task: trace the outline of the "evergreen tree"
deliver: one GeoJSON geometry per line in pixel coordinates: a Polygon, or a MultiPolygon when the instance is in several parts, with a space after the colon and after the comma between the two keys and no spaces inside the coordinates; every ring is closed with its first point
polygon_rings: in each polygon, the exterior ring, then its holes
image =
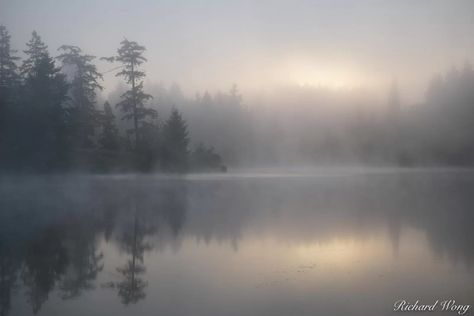
{"type": "Polygon", "coordinates": [[[47,51],[47,47],[36,32],[33,32],[31,41],[27,44],[28,49],[24,53],[29,57],[22,63],[21,70],[25,83],[23,88],[20,124],[17,128],[19,132],[18,139],[20,147],[17,157],[26,159],[25,163],[30,167],[43,170],[57,167],[66,161],[67,146],[66,127],[66,112],[63,105],[67,98],[67,84],[64,76],[57,67],[47,51]]]}
{"type": "Polygon", "coordinates": [[[141,156],[140,166],[139,166],[142,171],[148,171],[153,170],[159,161],[161,156],[160,148],[161,140],[160,126],[154,122],[148,123],[149,122],[144,122],[141,128],[141,133],[142,137],[141,144],[140,156],[141,156]]]}
{"type": "Polygon", "coordinates": [[[115,123],[115,116],[109,103],[105,101],[104,106],[104,112],[102,122],[102,132],[99,139],[99,143],[103,149],[112,150],[117,150],[119,147],[119,141],[118,130],[115,123]]]}
{"type": "Polygon", "coordinates": [[[12,114],[14,107],[16,93],[14,92],[18,87],[19,79],[16,62],[19,58],[13,55],[17,52],[10,48],[10,36],[5,26],[0,25],[0,159],[3,163],[5,160],[5,154],[9,152],[7,143],[8,141],[6,137],[9,121],[11,126],[12,114]]]}
{"type": "Polygon", "coordinates": [[[96,90],[102,90],[102,86],[98,83],[102,76],[98,71],[96,67],[92,62],[96,57],[84,54],[79,47],[64,45],[59,48],[63,53],[57,57],[62,62],[64,69],[72,72],[72,79],[70,85],[70,94],[73,108],[69,109],[71,122],[73,143],[80,147],[93,147],[93,142],[92,138],[95,133],[95,128],[99,126],[100,113],[96,108],[96,90]]]}
{"type": "Polygon", "coordinates": [[[181,115],[177,109],[174,108],[169,118],[165,123],[163,129],[163,154],[162,161],[165,169],[173,171],[185,171],[188,166],[188,154],[189,156],[188,148],[189,140],[187,126],[181,115]]]}
{"type": "Polygon", "coordinates": [[[130,85],[130,89],[121,96],[122,101],[117,104],[123,113],[122,119],[133,121],[133,127],[132,131],[135,136],[135,149],[138,150],[141,138],[140,132],[144,122],[147,117],[152,118],[156,118],[157,114],[155,110],[145,107],[145,103],[153,97],[143,91],[143,79],[145,76],[145,72],[139,70],[139,66],[146,61],[146,58],[142,56],[146,48],[137,44],[136,42],[125,39],[121,43],[121,47],[117,50],[118,55],[112,59],[107,60],[115,60],[123,64],[122,70],[115,76],[120,76],[124,78],[126,82],[130,85]]]}
{"type": "Polygon", "coordinates": [[[10,88],[13,84],[18,82],[18,78],[16,61],[20,59],[14,55],[16,51],[11,49],[10,42],[11,37],[5,26],[0,25],[0,89],[6,89],[10,88]]]}
{"type": "Polygon", "coordinates": [[[216,153],[213,147],[207,147],[200,142],[192,152],[190,156],[190,161],[193,168],[199,170],[221,170],[225,168],[222,164],[222,160],[220,156],[216,153]]]}
{"type": "Polygon", "coordinates": [[[25,79],[29,77],[35,77],[36,73],[35,72],[38,68],[38,66],[42,60],[49,57],[49,53],[47,49],[47,45],[43,42],[41,38],[36,31],[33,31],[31,40],[26,44],[27,48],[24,52],[28,57],[25,61],[24,59],[22,66],[20,68],[21,74],[25,79]]]}

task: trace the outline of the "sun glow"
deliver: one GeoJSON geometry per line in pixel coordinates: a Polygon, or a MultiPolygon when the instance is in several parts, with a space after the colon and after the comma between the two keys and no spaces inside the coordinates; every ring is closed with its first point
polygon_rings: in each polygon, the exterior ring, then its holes
{"type": "Polygon", "coordinates": [[[286,77],[289,82],[295,84],[302,86],[318,86],[336,89],[350,89],[364,87],[370,85],[370,80],[359,70],[353,65],[340,63],[324,62],[317,62],[300,58],[286,63],[282,75],[286,77]]]}
{"type": "Polygon", "coordinates": [[[375,240],[358,241],[354,240],[335,240],[325,244],[315,244],[297,247],[297,255],[301,261],[312,259],[321,262],[325,262],[331,266],[334,265],[349,265],[378,255],[382,252],[390,251],[384,248],[384,244],[382,242],[375,240]]]}

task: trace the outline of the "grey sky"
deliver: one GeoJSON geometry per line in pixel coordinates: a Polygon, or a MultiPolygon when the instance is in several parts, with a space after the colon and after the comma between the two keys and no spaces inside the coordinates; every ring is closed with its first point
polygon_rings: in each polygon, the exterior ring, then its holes
{"type": "MultiPolygon", "coordinates": [[[[234,81],[245,90],[265,88],[277,84],[322,84],[337,87],[385,87],[392,78],[397,78],[402,91],[415,100],[433,74],[447,70],[453,64],[461,65],[467,60],[473,61],[474,47],[474,1],[416,1],[342,1],[336,0],[314,1],[235,1],[211,0],[205,1],[95,0],[0,0],[0,23],[5,24],[12,34],[14,47],[22,50],[32,30],[37,30],[50,47],[52,54],[62,44],[78,44],[85,52],[98,56],[111,56],[124,36],[147,46],[147,69],[149,81],[167,84],[177,82],[189,93],[199,90],[227,89],[234,81]]],[[[107,75],[109,85],[115,83],[113,75],[107,75]]],[[[111,65],[101,65],[103,71],[111,65]]]]}

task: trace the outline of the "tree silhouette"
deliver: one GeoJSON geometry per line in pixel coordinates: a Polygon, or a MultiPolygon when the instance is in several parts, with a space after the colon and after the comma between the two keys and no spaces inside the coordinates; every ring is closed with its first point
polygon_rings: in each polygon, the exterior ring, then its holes
{"type": "Polygon", "coordinates": [[[119,139],[118,130],[115,123],[115,116],[109,103],[105,101],[104,106],[102,122],[102,130],[99,139],[100,144],[103,149],[112,150],[117,150],[119,147],[119,139]]]}
{"type": "Polygon", "coordinates": [[[8,119],[13,112],[16,98],[17,100],[17,90],[19,82],[19,77],[16,62],[19,58],[14,55],[17,52],[11,49],[10,42],[11,37],[8,32],[5,26],[0,25],[0,161],[5,161],[5,156],[9,151],[7,148],[9,143],[9,139],[7,139],[7,134],[13,122],[8,122],[8,119]]]}
{"type": "Polygon", "coordinates": [[[144,241],[145,232],[140,225],[138,211],[136,207],[136,198],[132,196],[133,210],[133,226],[131,230],[126,230],[120,240],[121,246],[131,257],[125,265],[121,266],[116,269],[121,276],[121,280],[117,282],[109,282],[106,286],[113,289],[117,289],[117,293],[123,304],[127,305],[136,303],[146,297],[145,290],[147,282],[140,277],[145,272],[144,259],[144,252],[151,249],[151,246],[144,241]]]}
{"type": "Polygon", "coordinates": [[[206,147],[203,143],[199,143],[194,150],[190,153],[190,162],[193,168],[197,170],[218,170],[223,168],[222,161],[221,157],[216,153],[213,147],[206,147]]]}
{"type": "Polygon", "coordinates": [[[37,76],[37,69],[39,64],[45,59],[49,59],[49,54],[47,45],[43,42],[41,38],[36,31],[33,31],[31,40],[26,44],[27,48],[24,52],[28,57],[23,63],[20,68],[21,74],[24,78],[34,77],[37,76]]]}
{"type": "Polygon", "coordinates": [[[474,161],[474,136],[472,123],[474,119],[474,70],[471,64],[466,63],[462,69],[453,68],[444,75],[434,77],[428,89],[426,103],[420,114],[421,132],[421,141],[425,150],[427,155],[432,156],[439,162],[447,163],[453,165],[472,165],[474,161]],[[433,126],[436,126],[436,137],[433,137],[433,126]]]}
{"type": "Polygon", "coordinates": [[[16,61],[20,59],[14,55],[17,52],[11,48],[10,43],[11,37],[8,31],[4,25],[0,25],[0,88],[9,87],[14,82],[18,80],[17,68],[16,61]]]}
{"type": "Polygon", "coordinates": [[[189,153],[188,148],[189,140],[187,126],[180,113],[177,109],[173,109],[171,115],[165,123],[163,129],[163,154],[162,161],[165,169],[173,171],[185,171],[188,167],[188,157],[189,153]]]}
{"type": "Polygon", "coordinates": [[[144,233],[139,226],[139,219],[135,210],[133,222],[133,229],[132,234],[125,234],[122,240],[124,249],[131,254],[131,258],[125,266],[116,269],[125,277],[118,285],[120,295],[124,304],[135,303],[139,300],[145,298],[144,289],[147,283],[138,276],[145,272],[145,267],[143,263],[144,259],[143,256],[145,251],[150,249],[150,247],[144,240],[144,233]]]}
{"type": "Polygon", "coordinates": [[[142,157],[141,170],[148,171],[153,169],[159,161],[161,157],[160,144],[161,139],[160,128],[158,124],[145,122],[141,128],[142,139],[141,142],[140,154],[142,157]]]}
{"type": "Polygon", "coordinates": [[[118,55],[114,58],[123,65],[122,70],[115,76],[122,76],[128,85],[130,85],[130,89],[121,95],[122,101],[117,104],[123,113],[122,119],[133,121],[133,127],[132,131],[135,136],[135,149],[137,150],[139,147],[141,137],[140,132],[140,128],[144,121],[147,117],[154,118],[158,115],[155,110],[145,107],[145,104],[152,96],[144,92],[143,85],[143,78],[146,76],[144,71],[139,70],[139,66],[146,61],[146,58],[142,56],[146,48],[137,44],[136,42],[125,39],[121,42],[121,46],[117,51],[118,55]]]}
{"type": "Polygon", "coordinates": [[[21,72],[24,78],[22,101],[21,126],[16,128],[20,134],[18,139],[22,147],[17,157],[28,159],[28,165],[41,170],[48,170],[66,162],[67,144],[66,121],[67,113],[63,107],[63,103],[67,98],[67,86],[64,75],[60,73],[60,69],[55,66],[54,60],[50,57],[46,46],[37,33],[33,31],[31,40],[27,45],[28,49],[24,51],[28,57],[21,66],[21,72]]]}
{"type": "Polygon", "coordinates": [[[97,275],[103,268],[102,260],[104,255],[98,252],[96,248],[95,232],[91,230],[87,222],[80,221],[80,223],[74,223],[70,230],[73,234],[67,246],[69,263],[67,270],[60,282],[60,287],[63,299],[69,299],[77,297],[81,295],[83,291],[95,288],[92,282],[96,279],[97,275]]]}
{"type": "MultiPolygon", "coordinates": [[[[17,58],[10,46],[10,36],[4,26],[0,26],[0,168],[4,172],[46,172],[75,169],[107,170],[110,165],[122,170],[134,170],[149,171],[161,168],[166,170],[183,172],[190,168],[188,146],[190,142],[187,125],[177,110],[173,110],[168,120],[163,125],[158,119],[157,111],[145,104],[153,97],[143,91],[145,72],[140,69],[146,59],[143,55],[146,47],[125,39],[120,44],[116,56],[104,59],[111,61],[116,61],[121,64],[116,76],[122,77],[129,86],[116,106],[121,110],[123,120],[131,121],[133,127],[127,130],[123,138],[120,137],[113,112],[109,105],[105,103],[103,112],[96,108],[97,94],[102,88],[100,81],[102,77],[94,63],[95,57],[84,53],[78,46],[63,45],[59,48],[60,54],[55,58],[51,57],[47,46],[37,32],[33,31],[24,51],[25,56],[20,67],[16,66],[17,58]],[[119,156],[112,153],[120,149],[133,152],[122,152],[119,156]],[[57,67],[55,60],[63,66],[57,67]],[[97,142],[100,148],[95,149],[97,142]]],[[[217,101],[232,105],[226,107],[228,116],[236,117],[234,109],[240,106],[241,97],[235,85],[230,93],[217,101]]],[[[174,83],[169,90],[172,97],[181,104],[187,102],[178,85],[174,83]]],[[[206,155],[209,160],[218,161],[218,157],[210,148],[196,153],[201,162],[206,155]]],[[[204,112],[201,118],[220,120],[220,116],[204,112]]],[[[206,93],[201,101],[206,102],[210,95],[206,93]]],[[[215,123],[214,127],[223,126],[215,123]]]]}
{"type": "Polygon", "coordinates": [[[70,91],[72,106],[69,110],[70,120],[70,127],[72,130],[72,141],[76,146],[89,148],[93,146],[93,142],[92,138],[95,133],[95,128],[99,126],[100,113],[96,108],[96,94],[97,90],[102,90],[102,86],[98,83],[102,76],[98,71],[96,67],[92,62],[96,57],[84,54],[78,46],[63,45],[59,49],[63,53],[56,58],[61,61],[64,69],[71,73],[70,91]]]}

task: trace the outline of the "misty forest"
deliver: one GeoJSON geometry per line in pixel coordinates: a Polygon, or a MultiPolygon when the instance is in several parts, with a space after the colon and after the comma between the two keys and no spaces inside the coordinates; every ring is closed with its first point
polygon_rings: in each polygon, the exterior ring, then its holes
{"type": "Polygon", "coordinates": [[[182,172],[191,168],[195,170],[225,170],[220,157],[212,147],[200,143],[190,152],[187,124],[178,109],[173,107],[168,118],[161,120],[157,110],[146,104],[153,97],[145,92],[143,84],[145,73],[139,66],[147,61],[143,54],[146,49],[135,42],[126,40],[121,42],[116,56],[104,59],[121,64],[115,68],[118,76],[122,77],[129,87],[121,96],[114,108],[106,101],[100,106],[97,100],[97,91],[101,90],[102,75],[94,64],[95,57],[84,53],[79,47],[66,45],[59,47],[59,56],[51,57],[47,46],[37,33],[33,32],[24,52],[27,57],[17,66],[18,59],[10,46],[10,35],[4,26],[0,26],[1,134],[1,162],[3,171],[17,171],[36,172],[78,170],[101,171],[150,171],[157,170],[182,172]],[[129,125],[119,124],[121,120],[127,121],[129,125]]]}
{"type": "Polygon", "coordinates": [[[401,316],[427,313],[431,316],[472,315],[474,293],[474,0],[428,0],[406,1],[374,0],[180,0],[0,0],[0,316],[292,316],[401,316]]]}
{"type": "Polygon", "coordinates": [[[244,103],[236,85],[227,92],[196,94],[195,98],[186,98],[178,85],[153,87],[147,92],[144,83],[145,47],[126,38],[120,43],[115,56],[101,58],[112,63],[112,71],[124,80],[123,91],[117,91],[114,102],[98,98],[104,78],[95,65],[96,57],[89,55],[76,46],[63,45],[52,55],[38,33],[33,32],[24,52],[26,58],[20,59],[10,44],[10,35],[5,26],[0,26],[0,90],[1,110],[0,134],[1,166],[3,172],[88,171],[92,172],[131,171],[152,172],[219,171],[226,170],[221,157],[232,166],[291,163],[310,165],[321,163],[341,163],[408,166],[427,165],[466,166],[474,164],[474,70],[468,62],[459,67],[453,67],[444,74],[434,76],[426,92],[425,100],[420,104],[402,105],[396,80],[387,89],[386,100],[379,104],[368,96],[356,91],[340,92],[320,87],[301,87],[289,89],[271,97],[262,105],[253,107],[244,103]]]}

